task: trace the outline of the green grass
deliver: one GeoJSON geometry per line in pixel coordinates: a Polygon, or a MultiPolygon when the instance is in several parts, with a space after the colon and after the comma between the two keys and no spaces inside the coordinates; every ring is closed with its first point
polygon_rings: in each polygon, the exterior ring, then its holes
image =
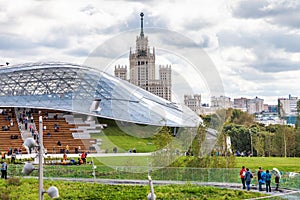
{"type": "MultiPolygon", "coordinates": [[[[147,194],[151,193],[148,185],[144,186],[138,185],[106,185],[94,183],[73,182],[65,181],[50,181],[46,180],[44,183],[44,190],[54,185],[58,188],[60,196],[58,199],[103,199],[107,200],[124,199],[146,199],[147,194]]],[[[180,200],[184,199],[188,200],[197,199],[205,199],[209,200],[222,199],[230,199],[234,200],[243,199],[247,199],[264,196],[264,193],[248,192],[237,190],[232,190],[201,186],[197,186],[189,184],[184,185],[162,185],[154,186],[155,193],[158,199],[171,200],[180,200]]],[[[34,179],[22,179],[15,178],[6,180],[0,179],[0,192],[1,190],[0,199],[12,199],[25,200],[38,199],[38,180],[34,179]]],[[[44,196],[44,200],[50,199],[46,193],[44,196]]]]}
{"type": "Polygon", "coordinates": [[[151,157],[143,156],[139,156],[125,157],[118,156],[114,157],[98,157],[93,160],[97,160],[98,163],[102,165],[115,166],[148,166],[151,159],[151,157]]]}
{"type": "Polygon", "coordinates": [[[159,127],[150,126],[146,126],[138,125],[130,123],[122,124],[119,122],[117,122],[106,120],[100,123],[107,123],[108,127],[104,129],[101,133],[91,134],[92,138],[101,139],[103,143],[99,146],[103,151],[108,150],[109,153],[113,152],[113,148],[117,146],[118,152],[128,152],[128,150],[135,148],[139,152],[152,152],[156,150],[156,148],[152,141],[152,137],[157,131],[159,127]]]}
{"type": "Polygon", "coordinates": [[[261,166],[264,170],[268,169],[271,170],[275,167],[281,171],[288,172],[300,172],[300,158],[293,158],[273,157],[236,157],[236,168],[240,168],[243,166],[247,167],[252,170],[257,170],[259,166],[260,168],[261,166]]]}

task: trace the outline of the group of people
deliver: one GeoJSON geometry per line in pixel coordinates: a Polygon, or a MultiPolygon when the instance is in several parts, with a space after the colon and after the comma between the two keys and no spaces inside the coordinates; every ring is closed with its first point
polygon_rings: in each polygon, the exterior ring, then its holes
{"type": "Polygon", "coordinates": [[[243,151],[241,152],[237,150],[235,154],[235,156],[247,157],[249,157],[247,156],[252,157],[252,153],[250,151],[246,152],[248,151],[243,151]]]}
{"type": "Polygon", "coordinates": [[[253,178],[253,174],[250,172],[249,168],[245,168],[245,166],[242,166],[242,169],[240,171],[240,177],[242,182],[243,188],[244,189],[246,189],[246,185],[247,187],[248,192],[250,190],[250,186],[252,178],[253,178]]]}
{"type": "Polygon", "coordinates": [[[54,132],[59,132],[60,128],[58,124],[54,124],[54,132]]]}
{"type": "MultiPolygon", "coordinates": [[[[82,164],[86,164],[86,160],[87,156],[88,153],[86,152],[84,152],[80,154],[77,162],[73,159],[70,160],[71,165],[72,164],[76,164],[80,165],[82,164]]],[[[63,166],[64,165],[68,163],[67,160],[67,155],[68,154],[64,153],[62,161],[63,166]]]]}
{"type": "Polygon", "coordinates": [[[10,125],[4,125],[6,126],[2,126],[2,131],[9,131],[10,129],[10,125]]]}
{"type": "Polygon", "coordinates": [[[17,135],[11,135],[10,138],[13,139],[19,139],[19,136],[17,135]]]}
{"type": "MultiPolygon", "coordinates": [[[[7,155],[9,156],[13,154],[13,153],[17,155],[19,154],[22,155],[22,148],[14,148],[14,149],[11,147],[9,147],[7,151],[7,155]]],[[[5,153],[4,151],[3,153],[5,153]]]]}
{"type": "Polygon", "coordinates": [[[10,124],[3,126],[2,127],[2,131],[6,131],[10,130],[11,129],[9,128],[14,126],[14,122],[13,119],[15,115],[14,112],[14,110],[8,109],[9,110],[3,109],[1,109],[1,114],[4,115],[5,115],[5,120],[10,122],[8,123],[10,124]]]}
{"type": "MultiPolygon", "coordinates": [[[[262,186],[262,185],[266,184],[266,192],[271,192],[271,183],[272,175],[269,170],[263,171],[261,167],[260,166],[257,173],[258,189],[259,191],[263,191],[262,186]]],[[[244,190],[247,187],[248,192],[250,189],[251,180],[253,179],[253,175],[250,171],[249,168],[245,168],[245,166],[242,166],[242,168],[240,171],[240,176],[242,183],[243,188],[244,190]]],[[[275,182],[276,186],[275,191],[278,191],[279,186],[279,182],[280,176],[279,172],[276,172],[275,177],[275,182]]]]}
{"type": "Polygon", "coordinates": [[[137,153],[136,149],[134,147],[133,149],[129,149],[128,152],[131,153],[137,153]]]}

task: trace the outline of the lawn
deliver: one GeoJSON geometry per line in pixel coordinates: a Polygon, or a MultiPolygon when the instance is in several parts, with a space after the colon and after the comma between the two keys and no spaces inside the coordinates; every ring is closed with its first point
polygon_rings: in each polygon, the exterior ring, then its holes
{"type": "MultiPolygon", "coordinates": [[[[148,185],[106,185],[95,183],[72,182],[66,181],[50,181],[46,180],[44,183],[44,190],[54,185],[58,188],[60,196],[58,199],[103,199],[107,200],[124,199],[146,199],[147,194],[151,193],[148,185]]],[[[158,199],[171,200],[180,200],[184,199],[188,200],[201,199],[211,200],[226,199],[236,200],[241,199],[248,199],[263,196],[266,194],[253,192],[247,192],[239,190],[233,190],[202,186],[197,186],[189,184],[184,185],[162,185],[154,186],[155,193],[158,199]]],[[[34,179],[24,179],[13,178],[5,180],[0,179],[0,192],[1,190],[0,199],[14,199],[25,200],[38,199],[38,180],[34,179]]],[[[50,199],[46,193],[44,199],[50,199]]]]}
{"type": "Polygon", "coordinates": [[[117,146],[118,152],[127,152],[131,149],[135,148],[137,152],[141,153],[142,152],[152,152],[156,150],[156,148],[153,142],[151,137],[158,131],[158,128],[153,126],[145,126],[128,123],[124,124],[120,122],[116,122],[107,120],[101,123],[108,123],[108,127],[104,129],[101,133],[91,134],[92,138],[101,139],[103,143],[99,146],[104,152],[106,151],[109,153],[113,152],[113,148],[117,146]]]}
{"type": "Polygon", "coordinates": [[[243,166],[247,167],[252,170],[257,170],[259,166],[260,168],[261,166],[264,170],[268,169],[271,170],[275,167],[281,171],[288,172],[300,172],[300,158],[294,158],[274,157],[236,157],[236,168],[241,168],[241,166],[243,166]]]}

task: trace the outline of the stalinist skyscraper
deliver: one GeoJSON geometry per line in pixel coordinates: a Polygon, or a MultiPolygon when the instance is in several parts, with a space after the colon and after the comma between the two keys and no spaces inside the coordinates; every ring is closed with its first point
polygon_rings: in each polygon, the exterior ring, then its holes
{"type": "MultiPolygon", "coordinates": [[[[144,14],[142,13],[140,14],[141,20],[141,29],[140,33],[136,38],[136,48],[134,52],[130,47],[129,63],[130,77],[129,82],[142,88],[150,92],[167,100],[171,101],[172,76],[171,71],[171,65],[164,66],[160,65],[158,70],[160,78],[156,79],[155,53],[155,49],[154,46],[151,53],[150,48],[148,45],[148,37],[144,35],[143,24],[143,18],[144,14]]],[[[127,81],[127,66],[115,66],[115,76],[120,78],[127,81]]]]}

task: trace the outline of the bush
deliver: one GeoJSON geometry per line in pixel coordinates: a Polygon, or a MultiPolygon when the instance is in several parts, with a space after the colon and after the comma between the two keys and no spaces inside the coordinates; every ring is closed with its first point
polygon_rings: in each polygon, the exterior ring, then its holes
{"type": "Polygon", "coordinates": [[[7,185],[10,186],[20,186],[21,185],[20,180],[21,179],[14,177],[10,177],[12,178],[7,179],[7,185]]]}
{"type": "Polygon", "coordinates": [[[9,200],[10,199],[9,194],[10,193],[3,193],[0,195],[1,199],[2,200],[9,200]]]}

